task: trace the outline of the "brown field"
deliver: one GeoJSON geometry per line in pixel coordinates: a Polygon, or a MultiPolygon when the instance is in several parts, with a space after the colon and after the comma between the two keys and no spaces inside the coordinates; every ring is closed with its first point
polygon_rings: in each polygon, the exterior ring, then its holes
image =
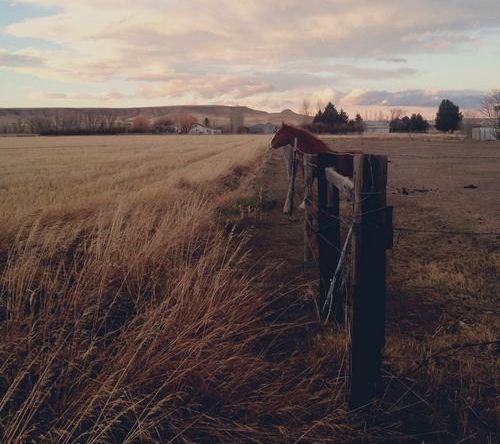
{"type": "Polygon", "coordinates": [[[500,233],[500,143],[474,143],[454,138],[423,137],[369,138],[352,137],[328,138],[331,147],[389,154],[389,200],[395,207],[395,226],[430,232],[397,232],[390,260],[387,343],[384,367],[387,391],[368,416],[345,411],[344,344],[340,333],[317,324],[311,302],[315,292],[315,271],[300,265],[302,234],[301,219],[289,220],[280,213],[286,182],[279,154],[264,156],[269,136],[93,136],[46,138],[0,138],[0,436],[6,442],[303,442],[348,442],[353,440],[407,442],[495,442],[498,353],[498,236],[457,233],[464,232],[500,233]]]}

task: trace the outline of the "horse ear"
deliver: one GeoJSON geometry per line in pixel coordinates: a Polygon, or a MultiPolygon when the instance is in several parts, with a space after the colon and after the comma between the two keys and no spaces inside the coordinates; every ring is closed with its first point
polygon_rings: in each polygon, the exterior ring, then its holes
{"type": "Polygon", "coordinates": [[[287,126],[286,125],[284,121],[282,121],[281,125],[283,128],[287,126]]]}

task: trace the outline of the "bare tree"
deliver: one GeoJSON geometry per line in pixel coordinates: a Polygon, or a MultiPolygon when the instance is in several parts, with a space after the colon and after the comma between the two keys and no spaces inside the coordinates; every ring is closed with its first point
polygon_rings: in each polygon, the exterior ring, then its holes
{"type": "Polygon", "coordinates": [[[192,126],[198,122],[197,118],[193,115],[188,113],[181,112],[183,113],[177,113],[172,116],[174,121],[178,127],[181,133],[185,134],[188,133],[192,126]]]}
{"type": "Polygon", "coordinates": [[[43,116],[36,116],[31,118],[30,123],[31,132],[35,134],[42,134],[47,133],[50,129],[51,126],[50,121],[47,117],[43,116]]]}
{"type": "Polygon", "coordinates": [[[103,110],[101,114],[100,115],[100,125],[103,130],[111,131],[116,125],[118,116],[117,117],[117,113],[113,110],[103,110]]]}
{"type": "Polygon", "coordinates": [[[403,109],[399,108],[391,108],[390,111],[390,121],[401,118],[405,113],[405,112],[403,109]]]}
{"type": "Polygon", "coordinates": [[[142,116],[139,116],[135,117],[132,123],[132,130],[135,132],[139,132],[144,133],[149,131],[151,127],[149,122],[148,119],[142,116]]]}
{"type": "Polygon", "coordinates": [[[17,120],[17,132],[20,133],[25,133],[27,129],[28,125],[28,122],[24,119],[20,117],[17,120]]]}
{"type": "Polygon", "coordinates": [[[468,138],[472,138],[473,127],[477,126],[476,118],[477,120],[477,114],[473,111],[468,110],[463,112],[463,119],[461,123],[462,130],[463,130],[467,137],[468,138]]]}
{"type": "Polygon", "coordinates": [[[174,123],[169,117],[161,117],[157,119],[153,123],[152,127],[153,131],[157,133],[164,133],[173,132],[171,127],[175,124],[174,123]]]}
{"type": "Polygon", "coordinates": [[[492,126],[500,126],[500,90],[493,90],[486,94],[481,101],[479,110],[481,114],[488,122],[492,126]]]}
{"type": "Polygon", "coordinates": [[[302,102],[300,111],[302,115],[309,116],[311,115],[311,104],[309,99],[304,98],[302,102]]]}

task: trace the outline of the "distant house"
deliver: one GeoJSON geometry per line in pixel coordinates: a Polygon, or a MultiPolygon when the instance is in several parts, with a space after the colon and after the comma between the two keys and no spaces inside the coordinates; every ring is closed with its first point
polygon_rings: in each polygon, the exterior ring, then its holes
{"type": "Polygon", "coordinates": [[[495,128],[491,127],[474,127],[472,130],[472,138],[473,140],[484,141],[490,141],[497,140],[497,132],[495,128]]]}
{"type": "Polygon", "coordinates": [[[269,122],[265,124],[260,123],[249,127],[249,133],[254,134],[273,134],[277,131],[278,127],[271,123],[269,122]]]}
{"type": "Polygon", "coordinates": [[[198,123],[192,125],[188,133],[188,134],[197,135],[211,135],[220,134],[223,132],[219,129],[216,129],[207,127],[198,123]]]}
{"type": "Polygon", "coordinates": [[[373,121],[368,120],[364,121],[364,123],[365,128],[364,132],[370,134],[386,134],[390,133],[390,126],[388,121],[373,121]]]}

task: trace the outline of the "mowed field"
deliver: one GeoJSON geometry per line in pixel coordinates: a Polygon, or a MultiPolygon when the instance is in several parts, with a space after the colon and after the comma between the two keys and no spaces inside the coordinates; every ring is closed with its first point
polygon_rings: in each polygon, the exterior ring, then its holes
{"type": "MultiPolygon", "coordinates": [[[[244,434],[244,426],[265,433],[254,426],[264,420],[262,396],[254,395],[255,418],[243,420],[253,409],[246,399],[255,380],[267,381],[258,374],[271,371],[255,351],[257,342],[268,332],[261,328],[264,300],[253,287],[254,277],[243,269],[240,239],[228,240],[219,208],[244,197],[244,184],[263,158],[268,139],[257,137],[144,137],[1,138],[0,143],[1,236],[0,265],[0,442],[164,442],[179,436],[224,438],[244,434]]],[[[275,378],[274,392],[287,380],[275,378]]]]}
{"type": "Polygon", "coordinates": [[[52,138],[34,137],[0,138],[0,147],[0,239],[9,239],[19,226],[36,217],[57,219],[61,217],[75,217],[79,219],[85,215],[95,215],[95,211],[115,206],[121,202],[159,201],[169,195],[176,196],[191,185],[198,190],[210,191],[211,182],[231,174],[234,168],[241,167],[248,169],[261,158],[266,146],[267,140],[258,136],[252,137],[231,136],[214,138],[210,140],[193,136],[179,137],[158,137],[154,136],[118,137],[89,136],[85,137],[62,137],[52,138]]]}
{"type": "Polygon", "coordinates": [[[390,254],[387,342],[384,369],[387,389],[367,428],[366,417],[345,410],[344,343],[332,328],[317,325],[313,304],[316,272],[297,263],[302,254],[302,218],[289,219],[280,213],[287,183],[279,153],[265,155],[270,136],[238,136],[131,136],[28,138],[0,138],[0,437],[6,442],[311,442],[387,441],[494,442],[498,324],[498,235],[473,233],[499,233],[500,143],[471,143],[454,138],[387,138],[347,137],[325,138],[333,149],[356,149],[389,155],[389,202],[395,206],[395,226],[404,230],[395,232],[395,248],[390,254]]]}

